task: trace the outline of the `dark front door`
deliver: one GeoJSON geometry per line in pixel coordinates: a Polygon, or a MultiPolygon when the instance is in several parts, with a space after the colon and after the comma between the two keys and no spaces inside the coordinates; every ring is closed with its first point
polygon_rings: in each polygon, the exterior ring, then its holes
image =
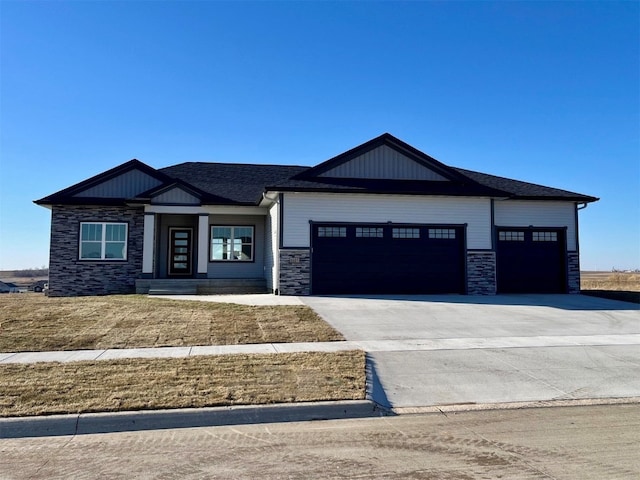
{"type": "Polygon", "coordinates": [[[169,275],[174,276],[190,276],[192,273],[192,252],[193,248],[192,241],[193,231],[189,228],[170,228],[169,233],[169,275]]]}

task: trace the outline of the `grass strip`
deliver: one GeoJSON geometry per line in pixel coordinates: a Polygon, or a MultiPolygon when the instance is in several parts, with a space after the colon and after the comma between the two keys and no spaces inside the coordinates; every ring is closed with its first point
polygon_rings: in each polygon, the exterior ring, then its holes
{"type": "Polygon", "coordinates": [[[365,354],[361,351],[319,352],[209,356],[163,359],[124,359],[120,360],[62,363],[10,364],[0,366],[0,417],[76,413],[160,409],[318,401],[363,399],[365,395],[365,354]]]}
{"type": "Polygon", "coordinates": [[[178,346],[337,341],[345,339],[307,306],[248,306],[235,304],[161,299],[138,295],[123,295],[87,297],[50,298],[40,294],[0,295],[0,352],[37,351],[178,346]]]}

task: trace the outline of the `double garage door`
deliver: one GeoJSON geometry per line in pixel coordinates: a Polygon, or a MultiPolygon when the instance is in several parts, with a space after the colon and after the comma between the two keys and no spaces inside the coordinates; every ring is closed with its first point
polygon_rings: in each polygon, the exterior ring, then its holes
{"type": "Polygon", "coordinates": [[[497,232],[497,248],[496,252],[497,286],[498,293],[566,293],[566,229],[506,228],[499,228],[497,232]]]}
{"type": "MultiPolygon", "coordinates": [[[[316,223],[312,225],[311,286],[312,294],[424,294],[465,293],[465,229],[460,226],[438,225],[357,224],[316,223]]],[[[509,228],[499,227],[496,236],[496,280],[498,293],[566,293],[566,229],[509,228]]]]}
{"type": "Polygon", "coordinates": [[[391,294],[464,293],[464,257],[465,251],[464,228],[459,226],[368,224],[312,224],[312,294],[391,294]]]}

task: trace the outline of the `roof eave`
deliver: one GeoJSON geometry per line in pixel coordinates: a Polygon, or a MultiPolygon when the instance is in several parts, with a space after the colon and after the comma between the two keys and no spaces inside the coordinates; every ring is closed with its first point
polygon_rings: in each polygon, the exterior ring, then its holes
{"type": "Polygon", "coordinates": [[[511,195],[508,199],[515,200],[521,200],[544,201],[563,201],[583,203],[590,203],[599,201],[600,199],[596,197],[578,195],[572,196],[551,195],[547,196],[533,196],[515,195],[511,195]]]}

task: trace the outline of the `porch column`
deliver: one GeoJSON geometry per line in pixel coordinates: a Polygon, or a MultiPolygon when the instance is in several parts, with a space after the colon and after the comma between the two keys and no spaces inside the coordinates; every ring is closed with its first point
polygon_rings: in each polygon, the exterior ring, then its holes
{"type": "Polygon", "coordinates": [[[142,273],[145,275],[152,275],[153,273],[154,256],[155,236],[155,213],[145,213],[144,216],[143,239],[142,273]]]}
{"type": "Polygon", "coordinates": [[[208,252],[209,244],[208,246],[209,232],[209,214],[199,214],[198,237],[198,247],[197,270],[198,276],[202,275],[206,276],[208,269],[208,252]]]}

